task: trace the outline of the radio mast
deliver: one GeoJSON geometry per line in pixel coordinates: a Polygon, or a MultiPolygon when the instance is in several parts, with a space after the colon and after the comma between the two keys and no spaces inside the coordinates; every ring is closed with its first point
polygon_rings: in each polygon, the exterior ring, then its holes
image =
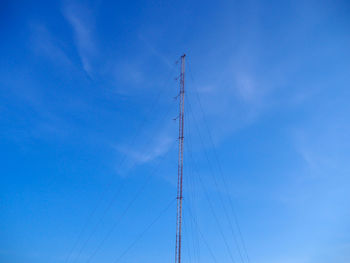
{"type": "Polygon", "coordinates": [[[176,236],[175,259],[175,263],[181,263],[181,244],[182,210],[182,203],[183,195],[182,191],[183,187],[183,152],[184,130],[184,104],[185,82],[185,54],[181,56],[181,70],[180,77],[179,110],[179,138],[178,161],[178,171],[177,194],[177,213],[176,232],[176,236]]]}

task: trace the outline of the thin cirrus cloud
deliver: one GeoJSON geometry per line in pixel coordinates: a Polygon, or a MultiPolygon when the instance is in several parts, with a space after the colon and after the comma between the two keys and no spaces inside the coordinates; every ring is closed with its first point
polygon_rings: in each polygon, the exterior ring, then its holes
{"type": "Polygon", "coordinates": [[[155,138],[152,142],[148,142],[144,145],[141,147],[118,147],[118,148],[120,152],[125,154],[134,162],[138,164],[141,164],[150,162],[159,157],[165,154],[169,149],[170,148],[173,141],[171,137],[168,133],[163,133],[156,137],[155,138]]]}
{"type": "Polygon", "coordinates": [[[150,163],[163,156],[168,152],[173,144],[174,140],[167,134],[163,134],[157,138],[152,144],[144,145],[140,147],[136,146],[117,146],[116,149],[119,153],[127,158],[127,165],[121,165],[124,167],[117,167],[118,171],[117,171],[120,175],[124,176],[131,170],[136,166],[144,164],[150,163]]]}
{"type": "Polygon", "coordinates": [[[191,86],[192,82],[189,83],[189,89],[192,111],[197,113],[201,113],[203,108],[204,113],[204,117],[200,114],[196,116],[199,122],[208,121],[210,127],[220,127],[212,131],[215,140],[219,142],[224,140],[238,129],[245,127],[255,121],[267,110],[264,106],[268,98],[263,85],[258,83],[259,76],[248,71],[239,71],[234,69],[224,73],[219,79],[208,83],[193,83],[195,87],[193,91],[191,86]],[[197,95],[194,92],[198,92],[200,102],[196,99],[197,95]],[[225,114],[229,112],[231,114],[225,114]]]}
{"type": "Polygon", "coordinates": [[[93,32],[94,30],[94,17],[91,10],[84,6],[77,3],[68,3],[63,7],[63,12],[64,16],[69,23],[72,28],[74,36],[74,40],[76,44],[81,61],[83,67],[86,73],[91,77],[93,69],[92,62],[93,58],[97,55],[97,50],[93,32]]]}
{"type": "Polygon", "coordinates": [[[236,83],[237,81],[236,89],[238,92],[241,98],[246,102],[252,102],[257,99],[258,95],[258,91],[256,85],[256,84],[253,79],[249,74],[237,74],[236,77],[236,83]]]}
{"type": "Polygon", "coordinates": [[[67,55],[63,49],[64,43],[58,39],[49,31],[45,25],[41,24],[31,24],[30,28],[31,32],[30,42],[32,50],[37,54],[48,58],[53,61],[62,65],[71,67],[73,65],[71,59],[67,55]]]}
{"type": "Polygon", "coordinates": [[[349,172],[349,167],[344,156],[348,156],[349,152],[349,127],[346,125],[339,125],[336,121],[325,120],[328,127],[325,127],[325,125],[317,124],[318,129],[305,128],[298,131],[295,136],[295,145],[297,151],[300,155],[310,173],[316,176],[331,176],[332,178],[341,177],[349,172]]]}

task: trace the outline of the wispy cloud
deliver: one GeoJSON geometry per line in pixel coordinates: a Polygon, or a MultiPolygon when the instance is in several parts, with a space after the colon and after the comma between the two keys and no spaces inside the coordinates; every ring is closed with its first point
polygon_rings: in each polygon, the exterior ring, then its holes
{"type": "Polygon", "coordinates": [[[121,61],[114,65],[113,64],[113,69],[110,73],[113,79],[113,81],[118,88],[116,90],[121,94],[128,95],[132,94],[136,91],[143,91],[145,84],[148,80],[144,70],[143,71],[142,66],[140,63],[133,61],[121,61]]]}
{"type": "Polygon", "coordinates": [[[340,176],[347,174],[350,170],[347,160],[344,156],[348,156],[349,152],[348,134],[349,128],[347,125],[338,125],[341,123],[333,120],[328,120],[324,119],[324,124],[312,124],[316,127],[311,128],[307,127],[298,131],[295,136],[296,140],[296,147],[297,151],[305,162],[307,168],[312,176],[319,175],[330,176],[334,177],[335,175],[340,176]]]}
{"type": "Polygon", "coordinates": [[[160,158],[164,157],[170,150],[172,145],[174,145],[175,140],[173,136],[171,136],[168,129],[164,128],[154,136],[152,140],[144,142],[137,140],[133,144],[128,146],[124,144],[120,145],[121,144],[116,145],[115,148],[118,153],[118,155],[122,156],[121,159],[126,158],[124,163],[119,163],[119,165],[117,168],[117,173],[123,176],[138,166],[146,164],[151,164],[160,158]]]}
{"type": "Polygon", "coordinates": [[[97,51],[96,44],[93,33],[95,24],[94,17],[92,12],[89,8],[84,5],[74,2],[67,2],[64,8],[63,12],[65,17],[70,24],[73,29],[74,34],[74,38],[79,54],[84,69],[91,77],[93,68],[92,63],[93,58],[96,56],[97,51]]]}
{"type": "MultiPolygon", "coordinates": [[[[219,141],[223,140],[237,130],[250,124],[265,111],[266,95],[266,87],[259,82],[259,76],[253,73],[248,70],[244,70],[233,67],[223,72],[219,79],[209,82],[204,80],[202,83],[195,83],[196,89],[192,91],[188,91],[193,109],[191,110],[201,118],[201,106],[204,110],[205,118],[209,126],[218,128],[212,131],[215,139],[219,141]],[[195,92],[198,92],[202,106],[198,105],[195,92]]],[[[193,84],[190,81],[189,85],[193,84]]]]}
{"type": "Polygon", "coordinates": [[[163,155],[168,151],[170,147],[172,142],[174,141],[171,137],[166,135],[162,135],[162,136],[157,137],[153,143],[152,142],[152,147],[147,146],[142,148],[144,149],[128,148],[124,146],[120,147],[117,147],[118,151],[122,152],[121,153],[126,155],[132,162],[132,163],[141,164],[148,163],[163,155]]]}
{"type": "Polygon", "coordinates": [[[150,52],[161,60],[164,64],[170,68],[172,68],[174,63],[170,61],[171,60],[164,55],[152,44],[151,43],[148,39],[145,38],[143,34],[139,34],[139,38],[142,40],[145,45],[145,46],[150,52]]]}
{"type": "Polygon", "coordinates": [[[36,54],[44,56],[48,58],[53,62],[61,64],[65,66],[73,66],[72,62],[65,52],[63,47],[64,43],[57,38],[49,31],[45,25],[41,24],[31,24],[30,31],[31,29],[31,48],[36,54]]]}
{"type": "Polygon", "coordinates": [[[236,83],[235,87],[240,97],[246,102],[252,102],[258,98],[258,92],[256,84],[253,78],[248,74],[241,73],[237,73],[236,76],[236,83]]]}

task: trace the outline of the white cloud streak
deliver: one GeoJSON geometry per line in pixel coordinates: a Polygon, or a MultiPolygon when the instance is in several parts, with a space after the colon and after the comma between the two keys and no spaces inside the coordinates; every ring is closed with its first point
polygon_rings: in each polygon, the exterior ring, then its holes
{"type": "Polygon", "coordinates": [[[65,66],[73,66],[72,62],[64,51],[61,46],[63,45],[44,25],[38,24],[32,24],[30,28],[31,28],[31,43],[33,51],[37,54],[45,56],[55,63],[61,64],[65,66]]]}
{"type": "Polygon", "coordinates": [[[170,137],[164,136],[157,139],[149,151],[147,151],[147,149],[142,150],[138,149],[132,149],[124,147],[119,147],[118,150],[124,154],[126,154],[133,162],[137,164],[141,164],[148,163],[165,154],[169,149],[173,140],[172,141],[170,137]]]}
{"type": "Polygon", "coordinates": [[[94,30],[94,17],[90,9],[83,5],[69,2],[65,5],[64,10],[64,15],[67,20],[70,24],[73,30],[74,34],[74,39],[78,50],[82,65],[85,70],[89,76],[93,76],[92,75],[93,68],[92,63],[93,58],[96,56],[97,50],[93,32],[94,30]]]}

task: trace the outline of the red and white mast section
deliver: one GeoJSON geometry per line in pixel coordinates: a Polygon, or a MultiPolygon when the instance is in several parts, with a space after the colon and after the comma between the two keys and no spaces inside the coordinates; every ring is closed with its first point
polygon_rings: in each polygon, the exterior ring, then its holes
{"type": "Polygon", "coordinates": [[[179,138],[178,161],[178,172],[177,195],[177,211],[176,234],[176,244],[175,259],[175,263],[181,263],[181,251],[182,217],[182,210],[183,188],[183,153],[184,131],[184,104],[185,82],[185,54],[181,56],[181,65],[180,82],[179,105],[179,138]]]}

